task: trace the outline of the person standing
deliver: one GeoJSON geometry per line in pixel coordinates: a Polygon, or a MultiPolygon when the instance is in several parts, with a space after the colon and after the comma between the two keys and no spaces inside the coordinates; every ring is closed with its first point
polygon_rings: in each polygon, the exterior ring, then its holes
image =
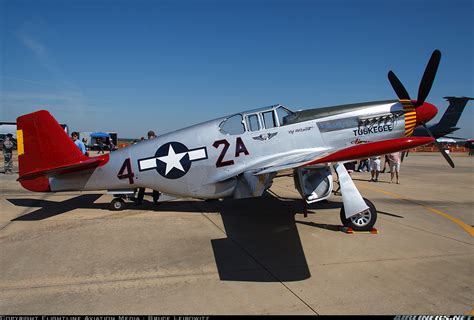
{"type": "Polygon", "coordinates": [[[14,144],[12,140],[13,135],[10,133],[8,133],[5,138],[2,149],[3,149],[4,163],[4,173],[7,174],[12,174],[13,172],[13,154],[14,144]]]}
{"type": "Polygon", "coordinates": [[[469,140],[466,142],[466,146],[469,150],[469,156],[473,156],[474,154],[474,142],[473,140],[469,140]]]}
{"type": "Polygon", "coordinates": [[[79,139],[79,133],[77,132],[72,132],[71,136],[73,141],[81,152],[85,155],[86,155],[87,151],[85,146],[83,142],[79,139]]]}
{"type": "Polygon", "coordinates": [[[400,158],[400,154],[399,152],[395,152],[388,155],[390,171],[391,173],[391,183],[393,183],[394,176],[396,175],[396,183],[399,184],[400,184],[399,180],[400,162],[401,164],[400,158]]]}
{"type": "Polygon", "coordinates": [[[83,142],[86,149],[86,151],[85,155],[89,157],[88,146],[87,148],[88,140],[85,136],[84,138],[83,136],[82,141],[83,142]]]}
{"type": "MultiPolygon", "coordinates": [[[[136,198],[134,199],[135,205],[140,205],[142,204],[145,192],[145,188],[141,187],[143,188],[138,188],[138,193],[136,198]]],[[[158,202],[160,196],[160,192],[156,190],[153,190],[152,197],[153,197],[153,201],[155,205],[159,203],[158,202]]],[[[148,140],[150,140],[156,138],[155,132],[151,130],[147,132],[148,140]]]]}
{"type": "Polygon", "coordinates": [[[384,157],[384,162],[383,171],[382,169],[381,173],[385,173],[387,165],[388,165],[390,171],[390,167],[389,154],[385,154],[384,157]]]}
{"type": "Polygon", "coordinates": [[[112,138],[109,138],[109,143],[108,148],[109,146],[109,151],[111,152],[115,151],[115,146],[112,140],[112,138]]]}
{"type": "Polygon", "coordinates": [[[374,156],[369,158],[369,164],[371,172],[371,179],[368,181],[378,182],[378,177],[380,172],[381,164],[380,156],[374,156]]]}
{"type": "Polygon", "coordinates": [[[344,165],[346,169],[350,176],[355,170],[355,166],[356,168],[357,161],[348,161],[350,162],[345,162],[344,165]]]}
{"type": "Polygon", "coordinates": [[[96,140],[98,148],[99,149],[98,153],[99,155],[102,151],[102,154],[105,154],[104,147],[104,143],[101,137],[98,137],[96,140]]]}
{"type": "Polygon", "coordinates": [[[367,158],[363,159],[362,158],[359,162],[359,165],[357,171],[360,172],[370,171],[369,168],[369,162],[367,158]]]}
{"type": "Polygon", "coordinates": [[[154,131],[150,130],[149,132],[148,130],[147,137],[148,135],[148,140],[150,140],[156,138],[156,133],[155,135],[154,131]]]}

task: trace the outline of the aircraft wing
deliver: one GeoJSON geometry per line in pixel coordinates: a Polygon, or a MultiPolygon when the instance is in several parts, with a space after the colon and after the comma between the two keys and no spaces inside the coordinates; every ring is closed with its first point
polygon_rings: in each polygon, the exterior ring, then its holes
{"type": "Polygon", "coordinates": [[[308,149],[300,150],[295,151],[288,155],[281,157],[276,161],[272,161],[257,169],[254,169],[257,175],[280,171],[299,167],[304,165],[314,160],[325,156],[330,154],[335,151],[330,149],[324,148],[316,148],[312,149],[308,149]]]}
{"type": "Polygon", "coordinates": [[[396,152],[409,149],[430,143],[434,141],[434,139],[430,137],[411,137],[409,138],[399,138],[360,144],[337,150],[327,151],[329,150],[322,151],[322,150],[305,153],[296,154],[291,158],[286,157],[279,163],[257,169],[255,174],[258,175],[275,172],[283,170],[316,164],[354,160],[379,155],[396,152]]]}

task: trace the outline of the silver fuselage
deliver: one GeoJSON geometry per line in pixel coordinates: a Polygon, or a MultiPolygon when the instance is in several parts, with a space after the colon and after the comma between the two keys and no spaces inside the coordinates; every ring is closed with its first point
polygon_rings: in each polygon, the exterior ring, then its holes
{"type": "MultiPolygon", "coordinates": [[[[404,137],[405,128],[404,106],[396,101],[353,106],[326,108],[329,112],[312,114],[302,112],[302,120],[268,129],[249,131],[247,125],[244,133],[234,135],[222,133],[219,126],[229,117],[223,117],[162,135],[154,139],[138,143],[111,153],[109,161],[104,165],[95,169],[50,178],[51,191],[80,190],[128,189],[140,187],[155,189],[167,194],[199,198],[218,198],[231,196],[236,185],[236,177],[245,172],[255,172],[270,167],[293,161],[300,155],[308,154],[309,151],[318,153],[322,156],[355,144],[404,137]],[[190,154],[186,161],[189,166],[184,174],[178,178],[170,178],[160,173],[153,166],[157,152],[162,146],[176,142],[185,146],[190,150],[200,150],[194,155],[190,154]],[[133,174],[133,178],[120,178],[119,173],[127,160],[131,166],[124,173],[133,174]]],[[[245,121],[247,115],[265,112],[277,106],[241,113],[245,121]]],[[[182,175],[182,170],[178,168],[171,169],[182,175]]]]}

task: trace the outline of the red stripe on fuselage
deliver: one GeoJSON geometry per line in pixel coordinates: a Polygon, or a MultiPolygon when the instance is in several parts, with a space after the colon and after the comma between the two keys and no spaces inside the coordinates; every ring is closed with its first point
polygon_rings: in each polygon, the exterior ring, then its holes
{"type": "Polygon", "coordinates": [[[367,143],[355,145],[335,152],[322,158],[313,161],[304,165],[310,165],[320,163],[335,162],[359,159],[363,158],[401,151],[427,144],[434,141],[434,139],[430,137],[415,137],[411,138],[400,138],[367,143]]]}

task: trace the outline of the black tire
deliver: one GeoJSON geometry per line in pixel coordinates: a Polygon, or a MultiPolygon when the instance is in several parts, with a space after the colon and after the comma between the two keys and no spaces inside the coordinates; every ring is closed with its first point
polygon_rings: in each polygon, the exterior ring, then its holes
{"type": "Polygon", "coordinates": [[[341,208],[340,213],[340,218],[342,223],[345,227],[349,227],[356,231],[371,231],[376,222],[377,218],[377,211],[373,203],[367,199],[363,198],[365,202],[369,208],[369,211],[346,219],[345,214],[344,207],[341,208]]]}
{"type": "Polygon", "coordinates": [[[111,201],[110,206],[110,210],[113,211],[120,211],[124,209],[125,207],[125,202],[123,199],[119,198],[115,198],[111,201]]]}

